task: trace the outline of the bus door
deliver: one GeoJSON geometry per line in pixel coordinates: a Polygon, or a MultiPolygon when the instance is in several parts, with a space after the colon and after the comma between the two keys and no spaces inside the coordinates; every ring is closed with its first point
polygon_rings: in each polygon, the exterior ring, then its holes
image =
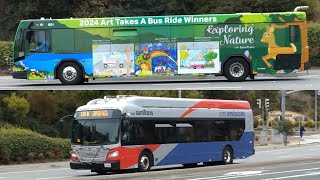
{"type": "Polygon", "coordinates": [[[278,51],[282,52],[277,55],[276,60],[274,64],[274,69],[282,71],[281,73],[283,73],[287,72],[287,73],[291,72],[295,70],[299,70],[301,66],[301,54],[302,50],[301,41],[301,32],[300,27],[297,23],[297,25],[291,25],[291,22],[285,29],[285,34],[284,38],[285,38],[283,42],[285,42],[285,47],[280,47],[278,51]]]}

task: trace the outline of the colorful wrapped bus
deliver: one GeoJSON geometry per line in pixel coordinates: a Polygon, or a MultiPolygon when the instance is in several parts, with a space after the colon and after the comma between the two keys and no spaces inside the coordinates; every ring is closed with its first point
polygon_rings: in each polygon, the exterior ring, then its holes
{"type": "Polygon", "coordinates": [[[162,98],[154,97],[131,97],[119,96],[116,98],[95,99],[82,106],[77,109],[74,118],[72,132],[72,149],[70,165],[71,169],[87,169],[102,174],[112,171],[116,171],[128,169],[137,169],[140,171],[149,171],[151,167],[157,166],[181,164],[188,167],[196,166],[198,163],[213,164],[217,162],[223,164],[232,164],[234,159],[242,159],[255,155],[254,144],[253,116],[250,104],[246,101],[195,99],[162,98]]]}
{"type": "Polygon", "coordinates": [[[184,75],[221,75],[232,81],[243,81],[249,77],[253,79],[256,74],[261,73],[273,74],[286,73],[293,73],[310,69],[308,46],[306,14],[302,12],[285,12],[281,13],[254,13],[165,16],[122,17],[104,18],[24,20],[19,23],[15,39],[12,77],[20,79],[58,79],[64,84],[80,84],[90,79],[115,77],[177,76],[184,75]]]}

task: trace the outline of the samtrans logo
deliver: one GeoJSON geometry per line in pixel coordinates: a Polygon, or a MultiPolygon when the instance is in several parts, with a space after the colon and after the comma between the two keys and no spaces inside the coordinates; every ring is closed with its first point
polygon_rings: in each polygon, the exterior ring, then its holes
{"type": "Polygon", "coordinates": [[[144,110],[142,111],[136,111],[135,115],[136,113],[136,115],[147,116],[153,116],[153,111],[148,111],[144,110]]]}

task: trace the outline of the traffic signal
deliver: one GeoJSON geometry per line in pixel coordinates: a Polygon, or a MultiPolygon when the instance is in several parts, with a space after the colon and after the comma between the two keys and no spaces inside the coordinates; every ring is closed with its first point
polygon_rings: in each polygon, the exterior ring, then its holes
{"type": "Polygon", "coordinates": [[[261,107],[261,99],[257,99],[257,104],[260,109],[261,107]]]}
{"type": "Polygon", "coordinates": [[[269,108],[269,99],[265,99],[265,108],[269,108]]]}

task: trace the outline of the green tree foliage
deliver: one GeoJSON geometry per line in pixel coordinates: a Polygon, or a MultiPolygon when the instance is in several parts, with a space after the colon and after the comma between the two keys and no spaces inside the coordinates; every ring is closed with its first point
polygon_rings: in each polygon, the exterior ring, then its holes
{"type": "Polygon", "coordinates": [[[4,98],[3,100],[7,107],[7,115],[12,118],[12,119],[8,121],[11,123],[17,124],[15,123],[22,123],[27,116],[30,110],[30,105],[28,101],[23,97],[20,97],[15,94],[17,93],[13,93],[9,96],[4,98]]]}
{"type": "Polygon", "coordinates": [[[56,118],[57,109],[57,105],[53,96],[50,92],[46,91],[30,91],[27,98],[30,104],[30,110],[35,113],[36,113],[38,117],[37,117],[40,122],[44,122],[49,124],[53,122],[57,117],[56,118]]]}
{"type": "Polygon", "coordinates": [[[312,65],[320,66],[320,40],[319,36],[320,32],[320,24],[318,23],[310,23],[309,26],[308,30],[308,34],[310,50],[310,61],[312,65]]]}

